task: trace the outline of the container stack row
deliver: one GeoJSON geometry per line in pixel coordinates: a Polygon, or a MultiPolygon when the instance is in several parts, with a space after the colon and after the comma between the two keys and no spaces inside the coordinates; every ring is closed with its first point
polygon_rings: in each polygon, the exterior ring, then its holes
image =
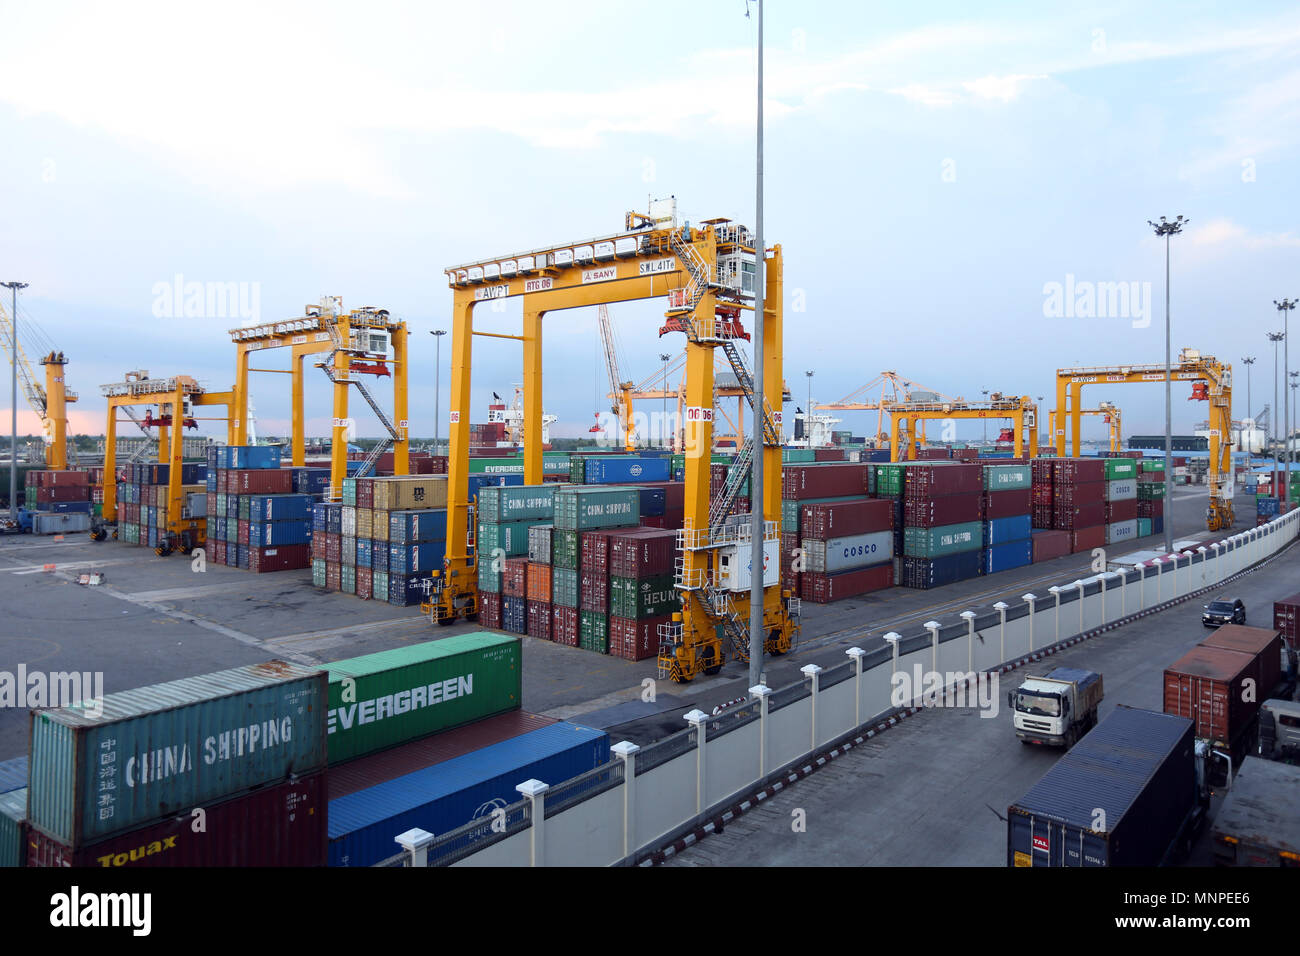
{"type": "Polygon", "coordinates": [[[153,548],[158,547],[161,535],[166,535],[170,526],[178,523],[191,534],[191,542],[201,544],[208,531],[206,465],[185,463],[181,467],[182,515],[169,516],[170,464],[131,463],[123,466],[117,486],[117,536],[119,541],[153,548]]]}
{"type": "MultiPolygon", "coordinates": [[[[102,485],[99,489],[98,506],[95,502],[93,476],[90,471],[74,471],[32,470],[25,473],[24,508],[32,514],[32,531],[36,534],[72,533],[90,530],[92,516],[102,512],[102,485]]],[[[102,468],[93,470],[102,474],[102,468]]]]}
{"type": "Polygon", "coordinates": [[[1165,465],[1163,459],[1140,458],[1136,460],[1138,465],[1137,502],[1137,516],[1138,526],[1137,537],[1141,538],[1163,533],[1165,482],[1165,465]]]}
{"type": "MultiPolygon", "coordinates": [[[[1069,553],[1085,552],[1098,547],[1135,540],[1139,536],[1138,509],[1140,477],[1136,458],[1070,458],[1040,459],[1033,464],[1033,526],[1038,529],[1066,532],[1069,536],[1069,553]]],[[[1063,545],[1049,539],[1051,553],[1063,550],[1063,545]]]]}
{"type": "Polygon", "coordinates": [[[209,449],[209,461],[216,463],[208,472],[208,559],[212,563],[261,573],[309,567],[312,537],[311,510],[317,493],[328,483],[328,471],[321,477],[322,469],[281,468],[281,452],[278,446],[218,446],[209,449]]]}

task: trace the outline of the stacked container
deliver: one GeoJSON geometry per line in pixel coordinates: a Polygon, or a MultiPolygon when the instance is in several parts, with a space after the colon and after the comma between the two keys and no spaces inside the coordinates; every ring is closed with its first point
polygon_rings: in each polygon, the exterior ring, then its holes
{"type": "Polygon", "coordinates": [[[189,532],[194,545],[203,544],[213,528],[207,510],[207,495],[206,464],[182,464],[182,515],[169,516],[170,464],[134,463],[122,467],[122,478],[117,487],[117,521],[118,541],[155,548],[171,529],[189,532]]]}
{"type": "Polygon", "coordinates": [[[608,653],[627,660],[643,660],[658,655],[658,626],[670,621],[673,613],[681,608],[674,584],[674,569],[676,554],[676,532],[669,530],[645,528],[607,533],[605,544],[608,575],[608,653]],[[629,595],[653,595],[649,601],[632,600],[629,595]]]}
{"type": "Polygon", "coordinates": [[[983,573],[992,574],[1028,565],[1034,560],[1032,534],[1032,467],[1027,464],[983,464],[983,493],[981,502],[982,536],[984,551],[982,562],[983,573]]]}
{"type": "Polygon", "coordinates": [[[1163,533],[1165,482],[1165,467],[1163,459],[1144,459],[1138,460],[1139,470],[1137,488],[1137,503],[1138,537],[1144,537],[1150,535],[1163,533]]]}
{"type": "Polygon", "coordinates": [[[896,576],[902,586],[925,589],[975,576],[980,573],[983,530],[980,514],[984,485],[983,466],[975,462],[916,463],[905,471],[903,503],[904,520],[903,557],[899,560],[896,576]]]}
{"type": "Polygon", "coordinates": [[[209,448],[209,464],[215,463],[214,474],[206,484],[208,491],[208,560],[220,565],[252,570],[254,560],[259,571],[309,567],[311,558],[311,495],[295,493],[295,473],[281,467],[281,449],[277,446],[219,446],[209,448]],[[251,500],[259,498],[257,529],[254,533],[251,500]]]}
{"type": "Polygon", "coordinates": [[[889,500],[851,500],[805,504],[801,510],[803,563],[806,569],[800,576],[800,593],[803,599],[818,603],[826,603],[886,588],[894,584],[894,503],[889,500]]]}
{"type": "Polygon", "coordinates": [[[1139,536],[1137,504],[1139,478],[1138,461],[1130,458],[1106,458],[1105,462],[1105,504],[1106,544],[1115,544],[1136,540],[1139,536]]]}
{"type": "MultiPolygon", "coordinates": [[[[781,588],[796,594],[801,593],[801,571],[796,570],[794,564],[803,534],[801,525],[804,505],[865,500],[870,490],[868,482],[875,465],[859,464],[827,464],[806,466],[786,463],[782,468],[781,588]]],[[[788,461],[815,460],[813,450],[785,449],[782,460],[788,461]],[[809,451],[807,459],[801,455],[809,451]]]]}

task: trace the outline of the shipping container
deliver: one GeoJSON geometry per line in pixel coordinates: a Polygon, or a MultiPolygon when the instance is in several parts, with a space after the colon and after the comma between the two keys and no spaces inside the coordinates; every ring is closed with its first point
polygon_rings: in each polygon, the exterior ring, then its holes
{"type": "Polygon", "coordinates": [[[1300,650],[1300,594],[1295,594],[1274,602],[1273,609],[1273,624],[1275,629],[1281,632],[1289,647],[1294,650],[1300,650]]]}
{"type": "Polygon", "coordinates": [[[831,574],[875,565],[885,561],[892,561],[894,537],[892,529],[823,540],[808,538],[803,539],[803,543],[806,571],[831,574]]]}
{"type": "Polygon", "coordinates": [[[670,460],[661,458],[645,458],[630,456],[588,456],[584,463],[585,484],[622,484],[643,481],[668,481],[671,476],[670,460]]]}
{"type": "Polygon", "coordinates": [[[285,494],[281,495],[250,495],[248,499],[249,521],[262,523],[275,521],[298,520],[311,518],[313,501],[309,495],[299,494],[285,494]]]}
{"type": "Polygon", "coordinates": [[[1106,477],[1106,465],[1104,459],[1074,458],[1052,459],[1052,481],[1054,485],[1073,485],[1105,481],[1106,477]]]}
{"type": "Polygon", "coordinates": [[[903,533],[904,554],[909,557],[936,558],[969,551],[977,551],[981,548],[983,529],[980,521],[930,528],[906,528],[903,533]]]}
{"type": "Polygon", "coordinates": [[[480,589],[479,594],[480,611],[479,616],[479,622],[482,626],[499,629],[501,621],[501,597],[499,593],[488,592],[480,589]]]}
{"type": "Polygon", "coordinates": [[[388,575],[388,603],[397,606],[409,606],[419,604],[429,599],[434,581],[432,574],[425,573],[405,575],[390,567],[388,575]]]}
{"type": "Polygon", "coordinates": [[[903,522],[906,527],[928,528],[979,521],[980,517],[981,498],[979,494],[962,493],[930,498],[905,498],[903,505],[903,522]]]}
{"type": "Polygon", "coordinates": [[[658,629],[661,624],[669,624],[673,618],[670,614],[651,618],[633,619],[618,617],[608,618],[609,642],[609,654],[626,660],[639,661],[657,657],[660,643],[658,629]]]}
{"type": "Polygon", "coordinates": [[[917,589],[928,589],[946,585],[978,576],[982,568],[983,554],[979,549],[932,559],[905,557],[898,563],[897,573],[898,583],[906,587],[917,589]]]}
{"type": "Polygon", "coordinates": [[[571,647],[577,647],[579,635],[579,612],[576,606],[561,606],[553,603],[552,642],[571,647]]]}
{"type": "Polygon", "coordinates": [[[1155,866],[1165,862],[1194,809],[1197,789],[1193,726],[1189,719],[1120,706],[1065,753],[1026,795],[1007,809],[1007,866],[1155,866]],[[1106,826],[1098,826],[1099,810],[1106,826]]]}
{"type": "Polygon", "coordinates": [[[794,500],[846,496],[861,496],[867,494],[867,470],[869,466],[865,464],[825,464],[821,465],[802,465],[782,468],[782,499],[794,500]]]}
{"type": "Polygon", "coordinates": [[[403,576],[420,575],[442,570],[446,549],[445,542],[436,541],[408,545],[390,544],[388,548],[388,570],[390,574],[403,576]]]}
{"type": "Polygon", "coordinates": [[[599,610],[583,609],[579,613],[579,648],[593,652],[603,654],[608,653],[608,616],[599,610]]]}
{"type": "Polygon", "coordinates": [[[554,605],[576,609],[580,602],[580,579],[578,570],[556,567],[552,568],[552,601],[554,605]]]}
{"type": "Polygon", "coordinates": [[[508,557],[526,556],[528,552],[529,531],[532,526],[540,522],[536,519],[498,524],[477,523],[476,547],[481,555],[488,554],[499,548],[508,557]]]}
{"type": "Polygon", "coordinates": [[[1113,502],[1136,500],[1138,496],[1138,482],[1133,478],[1109,480],[1103,484],[1105,500],[1113,502]]]}
{"type": "Polygon", "coordinates": [[[521,648],[519,639],[478,631],[325,664],[329,674],[329,707],[327,727],[330,764],[334,764],[520,707],[521,696],[521,648]],[[351,700],[343,701],[345,688],[351,700]]]}
{"type": "Polygon", "coordinates": [[[552,535],[555,527],[549,523],[542,525],[536,525],[529,528],[529,543],[528,556],[531,563],[548,565],[552,563],[552,535]]]}
{"type": "Polygon", "coordinates": [[[1079,528],[1070,532],[1071,538],[1071,553],[1090,552],[1095,548],[1103,547],[1106,542],[1106,527],[1102,525],[1095,525],[1087,528],[1079,528]]]}
{"type": "Polygon", "coordinates": [[[983,465],[976,463],[947,462],[942,464],[922,463],[906,469],[904,481],[904,496],[908,498],[935,498],[944,496],[968,494],[976,496],[984,490],[983,465]]]}
{"type": "Polygon", "coordinates": [[[813,504],[848,503],[862,502],[868,500],[861,493],[848,496],[841,496],[820,498],[782,500],[782,531],[788,533],[800,533],[802,529],[802,509],[813,504]]]}
{"type": "Polygon", "coordinates": [[[373,482],[373,510],[392,511],[423,509],[445,509],[447,505],[448,481],[445,476],[418,475],[380,478],[373,482]]]}
{"type": "Polygon", "coordinates": [[[1030,489],[1032,485],[1032,468],[1027,464],[1009,464],[1005,465],[983,465],[983,482],[985,491],[991,493],[1013,490],[1030,489]]]}
{"type": "Polygon", "coordinates": [[[1219,866],[1300,867],[1300,815],[1295,812],[1300,803],[1300,767],[1248,755],[1244,760],[1214,821],[1211,833],[1215,864],[1219,866]]]}
{"type": "Polygon", "coordinates": [[[1262,701],[1274,696],[1283,680],[1282,660],[1283,638],[1279,630],[1228,624],[1216,628],[1200,642],[1202,646],[1223,648],[1249,654],[1256,658],[1259,667],[1256,696],[1262,701]]]}
{"type": "Polygon", "coordinates": [[[1112,544],[1135,540],[1139,537],[1137,519],[1133,519],[1117,521],[1106,526],[1106,544],[1112,544]]]}
{"type": "Polygon", "coordinates": [[[250,547],[248,553],[248,570],[257,573],[262,573],[309,568],[311,561],[310,544],[270,547],[250,547]]]}
{"type": "Polygon", "coordinates": [[[578,531],[557,528],[553,528],[551,535],[552,547],[552,565],[556,568],[575,570],[579,567],[580,539],[578,531]]]}
{"type": "Polygon", "coordinates": [[[27,865],[34,867],[243,867],[324,866],[326,862],[327,827],[327,771],[319,770],[277,785],[272,785],[205,807],[204,828],[196,830],[192,813],[187,808],[163,820],[76,850],[32,828],[27,845],[27,865]]]}
{"type": "Polygon", "coordinates": [[[545,519],[549,522],[554,512],[554,494],[556,485],[530,485],[511,487],[494,486],[481,489],[478,496],[478,517],[480,521],[491,523],[502,523],[512,521],[545,519]]]}
{"type": "Polygon", "coordinates": [[[533,778],[553,785],[562,783],[608,761],[609,739],[606,733],[563,721],[329,802],[329,862],[331,866],[369,866],[400,852],[393,838],[415,827],[437,834],[450,832],[495,807],[517,803],[521,798],[515,786],[533,778]]]}
{"type": "Polygon", "coordinates": [[[1215,747],[1230,753],[1235,763],[1253,747],[1260,701],[1264,698],[1246,700],[1247,681],[1255,681],[1254,688],[1259,688],[1260,664],[1255,655],[1219,647],[1198,645],[1165,669],[1163,681],[1164,712],[1195,720],[1196,737],[1212,742],[1215,747]]]}
{"type": "Polygon", "coordinates": [[[1027,489],[987,492],[981,497],[981,518],[985,521],[1030,514],[1032,509],[1032,489],[1027,489]]]}
{"type": "Polygon", "coordinates": [[[890,587],[894,584],[894,568],[892,560],[885,563],[863,568],[848,570],[835,573],[803,572],[800,576],[800,595],[803,599],[816,603],[830,603],[890,587]]]}
{"type": "Polygon", "coordinates": [[[1135,498],[1130,500],[1106,501],[1104,509],[1104,523],[1108,524],[1134,520],[1138,517],[1138,502],[1135,498]]]}
{"type": "Polygon", "coordinates": [[[995,546],[1015,541],[1028,540],[1032,534],[1032,528],[1030,516],[1026,514],[1017,516],[989,520],[983,523],[983,543],[985,547],[995,546]]]}
{"type": "Polygon", "coordinates": [[[1029,565],[1033,562],[1033,540],[1023,539],[989,546],[983,553],[983,574],[993,574],[1029,565]]]}
{"type": "Polygon", "coordinates": [[[527,604],[527,635],[542,640],[551,640],[553,605],[548,601],[539,601],[529,600],[527,604]]]}
{"type": "Polygon", "coordinates": [[[1120,479],[1136,480],[1138,473],[1137,460],[1130,458],[1104,458],[1105,479],[1109,484],[1120,479]]]}
{"type": "Polygon", "coordinates": [[[818,503],[814,502],[803,503],[798,529],[801,538],[822,539],[835,538],[881,531],[892,531],[895,508],[894,501],[883,499],[857,499],[837,502],[818,503]]]}
{"type": "Polygon", "coordinates": [[[1055,528],[1059,530],[1076,530],[1104,526],[1105,520],[1105,501],[1098,500],[1084,505],[1069,505],[1059,502],[1054,506],[1053,517],[1055,528]]]}
{"type": "Polygon", "coordinates": [[[674,570],[677,551],[677,536],[674,531],[654,529],[638,529],[611,533],[608,538],[607,573],[627,577],[651,577],[669,573],[674,570]]]}
{"type": "Polygon", "coordinates": [[[639,518],[639,493],[634,489],[584,487],[560,487],[556,492],[554,522],[556,529],[584,531],[593,529],[637,525],[639,518]]]}
{"type": "Polygon", "coordinates": [[[28,778],[29,758],[24,755],[0,763],[0,793],[4,793],[19,789],[25,789],[28,785],[28,778]]]}
{"type": "Polygon", "coordinates": [[[276,495],[293,493],[293,475],[285,470],[274,470],[232,470],[228,472],[227,483],[227,492],[236,495],[276,495]]]}
{"type": "Polygon", "coordinates": [[[680,611],[680,596],[675,586],[675,576],[670,574],[652,578],[637,578],[614,576],[610,578],[609,616],[636,619],[662,616],[680,611]]]}
{"type": "Polygon", "coordinates": [[[1032,535],[1033,559],[1035,563],[1066,556],[1071,553],[1072,535],[1069,531],[1046,530],[1035,530],[1032,535]]]}
{"type": "Polygon", "coordinates": [[[30,810],[32,825],[74,849],[154,820],[298,774],[306,774],[325,765],[327,678],[323,671],[281,661],[270,661],[105,696],[102,701],[30,712],[31,789],[30,810]]]}
{"type": "Polygon", "coordinates": [[[27,789],[19,789],[0,794],[0,868],[16,868],[26,865],[26,848],[29,838],[29,829],[25,820],[27,797],[27,789]]]}

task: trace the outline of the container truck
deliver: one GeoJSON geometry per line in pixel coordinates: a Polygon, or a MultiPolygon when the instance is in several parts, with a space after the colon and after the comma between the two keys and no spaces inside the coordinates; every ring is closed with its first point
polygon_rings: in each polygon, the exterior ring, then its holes
{"type": "Polygon", "coordinates": [[[1300,816],[1295,812],[1300,803],[1300,768],[1253,757],[1246,757],[1215,820],[1211,831],[1215,865],[1228,866],[1300,867],[1300,816]]]}
{"type": "Polygon", "coordinates": [[[1041,744],[1070,747],[1097,724],[1098,708],[1103,696],[1102,674],[1076,668],[1058,667],[1042,677],[1027,676],[1020,687],[1008,694],[1016,736],[1025,744],[1041,744]]]}
{"type": "Polygon", "coordinates": [[[1121,705],[1062,757],[1020,800],[1008,807],[1006,865],[1020,867],[1152,866],[1173,863],[1185,858],[1204,820],[1210,794],[1205,771],[1207,761],[1223,758],[1195,739],[1195,726],[1191,719],[1121,705]]]}
{"type": "Polygon", "coordinates": [[[1258,754],[1265,759],[1285,761],[1291,763],[1300,763],[1300,702],[1278,699],[1270,699],[1261,704],[1258,754]]]}

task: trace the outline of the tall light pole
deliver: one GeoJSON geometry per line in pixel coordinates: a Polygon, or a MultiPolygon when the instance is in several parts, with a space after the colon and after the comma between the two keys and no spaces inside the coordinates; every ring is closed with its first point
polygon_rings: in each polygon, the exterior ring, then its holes
{"type": "Polygon", "coordinates": [[[1274,300],[1274,304],[1284,317],[1283,365],[1284,441],[1283,451],[1286,472],[1283,496],[1283,500],[1289,502],[1290,473],[1292,458],[1290,450],[1290,404],[1285,401],[1285,387],[1289,374],[1289,340],[1287,336],[1289,329],[1289,312],[1297,306],[1297,299],[1285,299],[1279,300],[1274,300]]]}
{"type": "Polygon", "coordinates": [[[663,374],[663,383],[661,407],[661,436],[663,437],[665,447],[669,447],[668,438],[668,427],[666,415],[667,373],[668,362],[672,359],[670,354],[660,353],[659,358],[664,363],[663,374]]]}
{"type": "MultiPolygon", "coordinates": [[[[987,419],[982,419],[983,437],[983,444],[987,444],[987,419]]],[[[982,389],[981,392],[986,403],[988,401],[989,389],[982,389]]]]}
{"type": "MultiPolygon", "coordinates": [[[[1267,337],[1274,344],[1275,376],[1274,402],[1270,414],[1270,427],[1273,434],[1273,455],[1275,470],[1275,476],[1279,467],[1280,455],[1277,444],[1277,432],[1276,417],[1278,401],[1278,353],[1277,344],[1284,339],[1284,332],[1268,332],[1267,337]]],[[[1280,497],[1275,486],[1270,489],[1275,497],[1280,497]]]]}
{"type": "Polygon", "coordinates": [[[431,330],[430,334],[435,337],[436,347],[435,372],[435,430],[434,453],[436,456],[439,450],[440,428],[440,347],[441,337],[446,334],[446,330],[431,330]]]}
{"type": "Polygon", "coordinates": [[[1253,453],[1251,446],[1253,438],[1254,425],[1253,414],[1253,405],[1251,399],[1251,367],[1256,361],[1256,357],[1242,357],[1242,364],[1246,366],[1247,376],[1248,395],[1247,402],[1247,415],[1245,419],[1251,421],[1250,430],[1250,438],[1245,442],[1248,459],[1253,453]]]}
{"type": "Polygon", "coordinates": [[[16,294],[18,290],[28,287],[27,282],[7,281],[0,284],[11,290],[11,373],[11,456],[9,472],[9,508],[11,521],[17,522],[17,491],[16,487],[17,441],[16,414],[17,400],[17,362],[18,318],[16,310],[16,294]]]}
{"type": "Polygon", "coordinates": [[[1171,360],[1170,279],[1170,236],[1180,233],[1183,226],[1190,221],[1179,214],[1172,222],[1161,216],[1159,223],[1148,220],[1148,224],[1153,227],[1157,236],[1166,238],[1166,393],[1165,472],[1166,476],[1163,524],[1165,550],[1172,553],[1173,542],[1172,519],[1172,459],[1171,386],[1172,381],[1171,360]]]}
{"type": "MultiPolygon", "coordinates": [[[[763,27],[764,3],[755,0],[758,8],[757,41],[756,184],[754,325],[753,338],[754,364],[754,387],[753,406],[756,418],[753,443],[755,451],[751,468],[751,579],[749,645],[749,687],[761,684],[765,629],[764,509],[765,393],[764,367],[765,273],[763,148],[763,121],[764,113],[763,90],[763,27]]],[[[746,17],[750,13],[746,2],[746,17]]]]}
{"type": "MultiPolygon", "coordinates": [[[[1292,390],[1292,400],[1291,409],[1293,418],[1296,418],[1297,411],[1296,400],[1296,390],[1298,385],[1297,378],[1300,378],[1300,371],[1293,371],[1289,373],[1291,380],[1290,386],[1292,390]]],[[[1290,474],[1288,471],[1287,478],[1288,487],[1290,483],[1290,474]]],[[[1290,448],[1290,440],[1288,437],[1288,448],[1290,448]]]]}

